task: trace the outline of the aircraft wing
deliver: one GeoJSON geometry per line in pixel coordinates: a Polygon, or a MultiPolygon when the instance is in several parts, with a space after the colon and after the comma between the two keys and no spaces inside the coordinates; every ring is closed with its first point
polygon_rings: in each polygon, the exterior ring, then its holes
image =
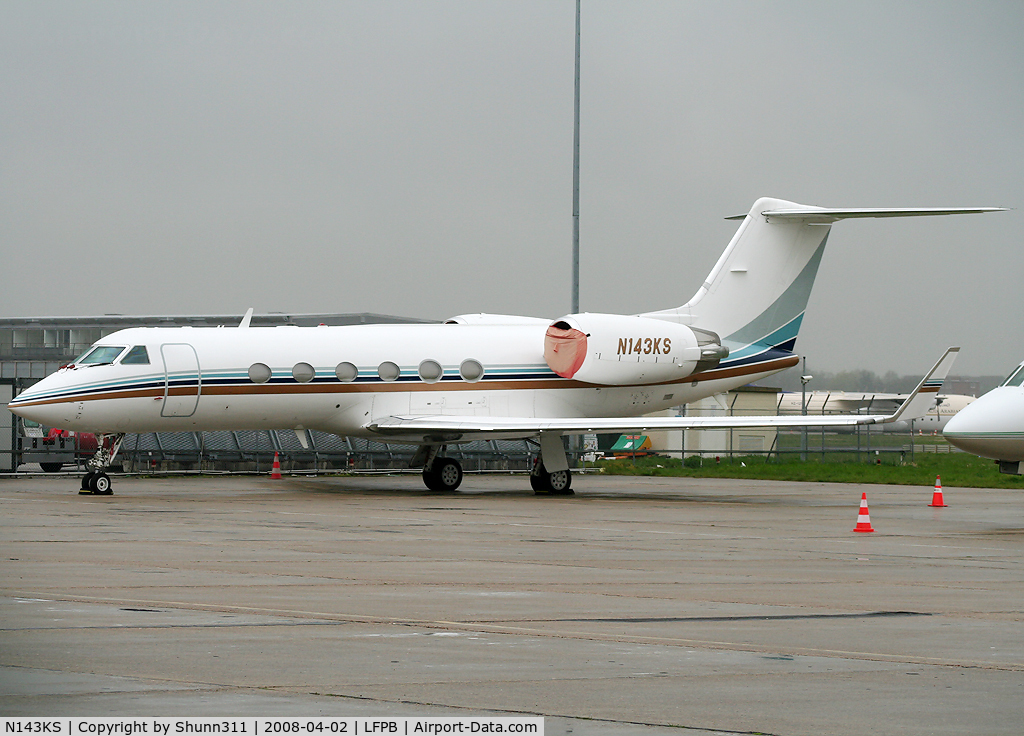
{"type": "Polygon", "coordinates": [[[759,427],[791,428],[814,427],[845,427],[886,423],[924,416],[934,404],[934,398],[959,352],[959,347],[950,347],[898,409],[891,415],[876,414],[820,415],[676,417],[640,417],[564,418],[461,416],[450,415],[416,416],[392,416],[372,422],[367,428],[382,435],[428,437],[449,441],[484,438],[527,436],[548,432],[567,435],[620,432],[640,432],[652,430],[748,428],[759,427]]]}

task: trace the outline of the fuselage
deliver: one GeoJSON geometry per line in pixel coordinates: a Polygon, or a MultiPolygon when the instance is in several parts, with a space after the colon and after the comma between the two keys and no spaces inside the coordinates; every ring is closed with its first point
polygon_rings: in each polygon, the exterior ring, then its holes
{"type": "Polygon", "coordinates": [[[1020,384],[1012,385],[1012,380],[987,393],[962,410],[948,422],[942,433],[950,443],[966,451],[983,457],[1006,462],[1024,462],[1024,388],[1020,384]]]}
{"type": "Polygon", "coordinates": [[[653,384],[603,386],[558,376],[544,360],[545,321],[520,324],[494,325],[447,324],[245,328],[133,328],[109,334],[95,345],[110,347],[111,362],[78,362],[55,372],[15,398],[10,410],[48,426],[99,433],[304,428],[339,434],[373,436],[367,425],[389,416],[444,415],[544,417],[636,416],[676,406],[757,380],[797,363],[794,354],[773,350],[758,358],[723,363],[715,369],[653,384]]]}

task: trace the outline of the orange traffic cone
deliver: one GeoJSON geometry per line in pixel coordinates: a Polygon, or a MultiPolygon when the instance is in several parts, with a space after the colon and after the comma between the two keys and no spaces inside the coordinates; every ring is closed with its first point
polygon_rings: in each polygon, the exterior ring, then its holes
{"type": "Polygon", "coordinates": [[[270,474],[271,479],[280,479],[282,478],[279,459],[278,452],[275,452],[272,469],[271,476],[270,474]]]}
{"type": "Polygon", "coordinates": [[[928,506],[935,507],[945,507],[948,505],[944,503],[940,476],[937,475],[935,483],[932,501],[928,506]]]}
{"type": "Polygon", "coordinates": [[[853,532],[858,532],[867,533],[875,531],[871,525],[866,497],[866,492],[863,492],[856,526],[853,532]]]}

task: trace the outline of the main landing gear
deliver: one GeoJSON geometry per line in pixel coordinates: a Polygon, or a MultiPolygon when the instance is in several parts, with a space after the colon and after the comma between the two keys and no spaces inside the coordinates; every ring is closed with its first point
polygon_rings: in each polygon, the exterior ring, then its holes
{"type": "Polygon", "coordinates": [[[463,471],[460,464],[455,459],[446,457],[438,457],[434,461],[430,469],[424,468],[423,479],[427,488],[433,491],[456,491],[463,479],[463,471]]]}
{"type": "Polygon", "coordinates": [[[114,458],[118,452],[125,436],[124,432],[115,435],[101,434],[97,435],[98,448],[94,456],[87,461],[86,465],[88,470],[82,479],[79,495],[112,495],[111,480],[104,470],[112,464],[114,458]],[[107,444],[107,438],[112,438],[108,448],[107,444]]]}
{"type": "Polygon", "coordinates": [[[571,485],[571,474],[565,449],[561,435],[551,432],[542,432],[539,437],[540,455],[535,462],[530,477],[531,485],[537,495],[574,495],[571,485]]]}
{"type": "Polygon", "coordinates": [[[554,472],[548,472],[541,459],[537,458],[530,476],[530,484],[537,495],[575,495],[571,487],[571,472],[568,468],[554,472]]]}
{"type": "Polygon", "coordinates": [[[443,446],[424,446],[424,455],[422,476],[424,483],[429,490],[438,492],[455,491],[460,485],[463,479],[463,471],[460,464],[455,459],[438,455],[440,451],[444,449],[443,446]]]}
{"type": "MultiPolygon", "coordinates": [[[[572,477],[561,435],[545,432],[540,435],[537,442],[540,447],[540,456],[536,459],[530,475],[530,484],[537,495],[574,495],[571,485],[572,477]]],[[[423,467],[422,475],[424,483],[429,490],[440,492],[451,492],[457,490],[463,479],[463,470],[458,461],[442,454],[447,448],[443,444],[421,445],[411,463],[411,467],[423,467]]]]}

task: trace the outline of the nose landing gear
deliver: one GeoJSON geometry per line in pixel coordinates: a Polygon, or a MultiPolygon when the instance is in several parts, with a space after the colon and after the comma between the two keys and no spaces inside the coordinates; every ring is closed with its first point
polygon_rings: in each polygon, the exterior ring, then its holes
{"type": "Polygon", "coordinates": [[[83,476],[81,486],[80,495],[112,495],[110,476],[101,471],[89,471],[83,476]]]}
{"type": "Polygon", "coordinates": [[[111,480],[104,470],[111,465],[120,448],[125,435],[124,433],[114,434],[97,434],[98,448],[94,456],[87,461],[86,465],[88,470],[82,479],[79,495],[112,495],[111,480]],[[107,438],[112,438],[108,448],[107,444],[107,438]]]}

